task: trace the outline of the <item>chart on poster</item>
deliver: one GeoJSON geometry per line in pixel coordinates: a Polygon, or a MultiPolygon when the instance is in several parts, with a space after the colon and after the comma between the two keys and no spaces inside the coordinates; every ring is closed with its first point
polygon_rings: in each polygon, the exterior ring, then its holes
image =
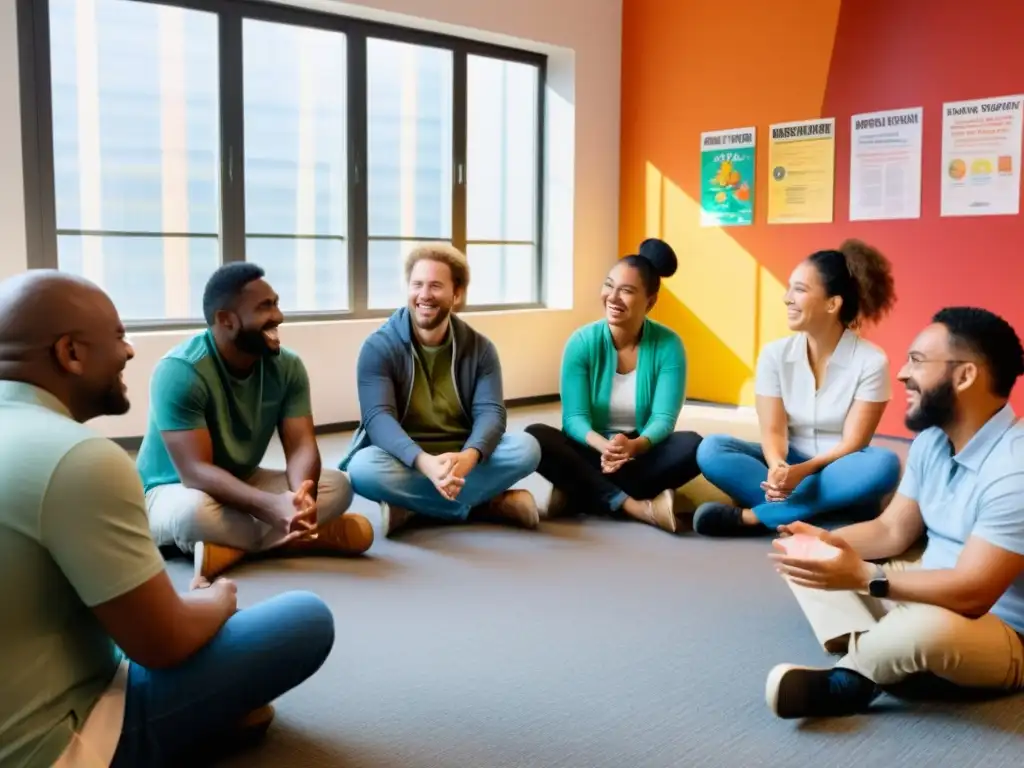
{"type": "Polygon", "coordinates": [[[968,101],[952,102],[943,105],[941,189],[941,216],[1017,215],[1020,209],[1020,169],[1022,130],[1022,106],[1024,94],[968,101]]]}

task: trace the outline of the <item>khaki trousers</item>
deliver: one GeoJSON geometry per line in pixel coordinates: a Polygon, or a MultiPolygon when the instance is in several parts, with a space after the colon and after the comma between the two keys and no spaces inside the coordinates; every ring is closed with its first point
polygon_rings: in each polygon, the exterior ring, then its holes
{"type": "MultiPolygon", "coordinates": [[[[152,488],[146,495],[146,499],[151,532],[158,546],[175,545],[184,552],[191,553],[198,542],[217,544],[249,552],[267,551],[280,544],[285,535],[247,513],[225,507],[203,492],[176,483],[152,488]]],[[[318,522],[322,525],[342,515],[351,505],[353,493],[347,474],[337,470],[323,469],[319,481],[317,498],[318,522]]],[[[259,468],[248,480],[249,484],[269,493],[283,493],[289,489],[286,472],[259,468]]]]}
{"type": "MultiPolygon", "coordinates": [[[[916,673],[928,672],[959,686],[1008,690],[1024,690],[1024,641],[1012,628],[991,613],[974,620],[933,605],[880,600],[850,592],[831,592],[800,587],[788,582],[817,637],[827,652],[843,655],[837,665],[857,672],[880,685],[893,685],[916,673]]],[[[920,551],[916,551],[882,565],[889,572],[920,567],[920,551]]]]}

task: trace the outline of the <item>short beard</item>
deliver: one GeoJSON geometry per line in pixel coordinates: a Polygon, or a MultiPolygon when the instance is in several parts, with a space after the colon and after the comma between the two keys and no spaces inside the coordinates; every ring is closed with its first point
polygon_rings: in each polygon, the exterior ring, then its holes
{"type": "Polygon", "coordinates": [[[97,399],[97,409],[102,416],[120,416],[129,412],[130,408],[130,402],[121,387],[120,380],[113,387],[100,395],[97,399]]]}
{"type": "Polygon", "coordinates": [[[268,345],[261,329],[246,329],[244,328],[239,330],[237,335],[234,340],[235,346],[243,353],[256,357],[272,356],[280,353],[280,349],[273,349],[268,345]]]}
{"type": "Polygon", "coordinates": [[[953,420],[955,415],[956,395],[951,377],[928,391],[920,391],[920,398],[918,406],[914,409],[907,412],[905,419],[905,426],[913,432],[921,432],[932,427],[946,428],[953,420]]]}
{"type": "Polygon", "coordinates": [[[441,326],[449,317],[451,312],[450,308],[439,307],[435,318],[427,324],[420,323],[414,307],[413,316],[413,321],[420,330],[430,331],[434,330],[441,326]]]}

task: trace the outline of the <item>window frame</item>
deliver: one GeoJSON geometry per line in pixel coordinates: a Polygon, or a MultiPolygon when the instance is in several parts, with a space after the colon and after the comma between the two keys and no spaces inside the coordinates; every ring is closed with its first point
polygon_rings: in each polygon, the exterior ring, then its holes
{"type": "MultiPolygon", "coordinates": [[[[348,209],[347,248],[348,264],[349,310],[286,313],[290,322],[373,319],[390,316],[394,309],[368,309],[368,280],[367,111],[367,38],[378,38],[451,50],[453,58],[452,203],[452,244],[466,253],[467,213],[466,196],[468,125],[467,61],[470,54],[532,65],[538,69],[534,247],[537,301],[529,303],[470,305],[464,310],[472,313],[544,308],[544,204],[546,55],[461,37],[258,0],[122,0],[212,13],[218,16],[220,163],[220,264],[246,259],[242,27],[245,19],[334,31],[346,34],[348,209]]],[[[27,256],[28,269],[58,269],[55,197],[49,14],[49,0],[17,0],[17,11],[27,256]]],[[[204,327],[202,318],[132,321],[125,323],[132,331],[189,330],[204,327]]],[[[383,239],[430,240],[397,235],[383,239]]]]}

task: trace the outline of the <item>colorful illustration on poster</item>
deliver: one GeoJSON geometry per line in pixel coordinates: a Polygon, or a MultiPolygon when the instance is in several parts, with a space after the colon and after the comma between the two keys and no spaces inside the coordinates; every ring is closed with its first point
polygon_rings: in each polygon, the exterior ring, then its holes
{"type": "Polygon", "coordinates": [[[725,226],[750,225],[753,221],[755,157],[755,127],[701,133],[701,226],[725,226]]]}

